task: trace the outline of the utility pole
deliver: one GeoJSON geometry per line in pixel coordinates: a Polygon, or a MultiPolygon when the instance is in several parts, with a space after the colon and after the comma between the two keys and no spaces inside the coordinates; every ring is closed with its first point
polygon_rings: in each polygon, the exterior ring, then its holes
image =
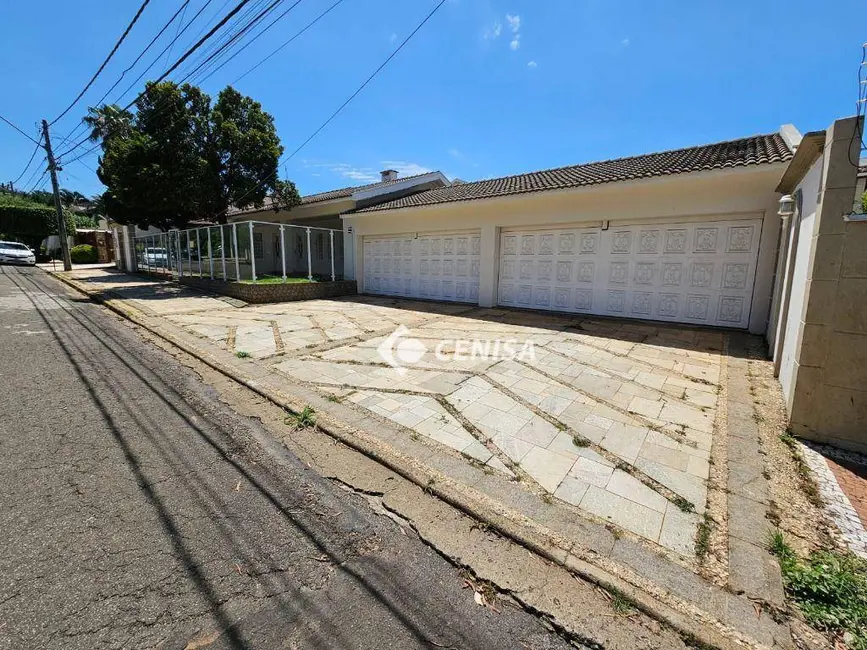
{"type": "Polygon", "coordinates": [[[45,146],[52,185],[56,212],[58,233],[59,234],[63,261],[64,271],[71,271],[72,267],[67,237],[66,225],[59,193],[59,189],[56,172],[56,164],[51,146],[48,124],[43,118],[42,123],[45,146]]]}

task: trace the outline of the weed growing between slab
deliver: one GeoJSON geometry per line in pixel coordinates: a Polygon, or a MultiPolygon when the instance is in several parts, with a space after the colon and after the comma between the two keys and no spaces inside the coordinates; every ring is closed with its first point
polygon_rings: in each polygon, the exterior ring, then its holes
{"type": "Polygon", "coordinates": [[[242,359],[251,357],[250,353],[245,351],[239,351],[235,353],[237,357],[242,359]]]}
{"type": "Polygon", "coordinates": [[[780,439],[789,449],[796,466],[800,481],[801,487],[805,495],[814,506],[821,508],[823,504],[822,503],[819,491],[811,472],[802,455],[797,439],[788,432],[780,433],[780,439]]]}
{"type": "Polygon", "coordinates": [[[702,521],[698,524],[697,531],[695,549],[696,556],[701,560],[705,557],[710,549],[710,539],[713,528],[713,520],[709,513],[705,513],[702,521]]]}
{"type": "Polygon", "coordinates": [[[316,418],[315,411],[311,406],[307,405],[298,413],[291,413],[286,416],[284,420],[284,424],[291,425],[298,429],[313,428],[316,424],[316,418]]]}
{"type": "Polygon", "coordinates": [[[695,507],[694,504],[685,498],[679,495],[677,495],[672,499],[672,503],[679,508],[683,512],[691,513],[695,511],[695,507]]]}
{"type": "Polygon", "coordinates": [[[855,650],[867,650],[867,561],[853,555],[830,551],[812,551],[807,558],[800,558],[786,542],[781,532],[777,531],[771,537],[768,544],[769,550],[779,558],[786,593],[799,608],[808,624],[820,630],[842,637],[847,646],[855,650]]]}

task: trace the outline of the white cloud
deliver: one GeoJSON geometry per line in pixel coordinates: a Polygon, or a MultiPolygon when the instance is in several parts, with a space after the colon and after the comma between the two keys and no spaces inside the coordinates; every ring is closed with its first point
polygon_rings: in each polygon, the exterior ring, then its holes
{"type": "Polygon", "coordinates": [[[389,38],[389,41],[392,43],[396,41],[398,37],[396,33],[392,33],[389,38]]]}
{"type": "Polygon", "coordinates": [[[630,40],[629,38],[625,38],[621,40],[621,44],[624,48],[625,47],[629,46],[630,42],[630,40]]]}
{"type": "Polygon", "coordinates": [[[491,26],[485,29],[483,36],[484,40],[493,40],[497,38],[501,35],[502,31],[502,24],[498,21],[491,26]]]}
{"type": "Polygon", "coordinates": [[[519,49],[520,47],[520,34],[515,34],[509,45],[511,50],[515,51],[519,49]]]}
{"type": "Polygon", "coordinates": [[[413,162],[388,160],[386,161],[381,161],[382,168],[395,169],[402,177],[428,173],[434,170],[413,162]]]}
{"type": "Polygon", "coordinates": [[[517,34],[519,32],[521,23],[521,19],[519,15],[514,15],[506,14],[506,19],[512,32],[517,34]]]}
{"type": "Polygon", "coordinates": [[[532,60],[527,63],[527,67],[534,69],[538,67],[538,65],[536,61],[534,60],[532,60]]]}
{"type": "Polygon", "coordinates": [[[456,159],[462,159],[464,158],[464,154],[459,150],[455,148],[449,148],[448,152],[450,156],[456,159]]]}

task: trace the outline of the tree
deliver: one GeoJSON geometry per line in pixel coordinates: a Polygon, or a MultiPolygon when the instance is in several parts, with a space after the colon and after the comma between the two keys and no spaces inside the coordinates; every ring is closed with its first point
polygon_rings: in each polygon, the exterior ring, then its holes
{"type": "MultiPolygon", "coordinates": [[[[14,239],[21,240],[32,248],[38,250],[42,240],[51,235],[57,234],[57,222],[55,209],[52,202],[50,206],[25,196],[4,193],[0,193],[0,239],[14,239]]],[[[68,233],[74,233],[75,225],[74,218],[71,212],[64,211],[68,233]]]]}
{"type": "Polygon", "coordinates": [[[98,107],[89,107],[88,114],[82,121],[91,129],[89,136],[90,141],[97,142],[115,136],[126,137],[129,133],[133,114],[115,105],[105,105],[98,107]]]}
{"type": "Polygon", "coordinates": [[[140,227],[183,228],[193,219],[216,220],[224,224],[229,208],[262,207],[265,197],[272,194],[277,208],[289,208],[301,201],[293,183],[279,180],[278,161],[283,151],[271,117],[259,103],[229,87],[221,91],[213,107],[209,96],[190,84],[178,85],[173,82],[149,83],[136,104],[136,113],[128,117],[117,106],[92,109],[88,122],[102,141],[103,153],[98,171],[99,178],[107,187],[103,200],[107,216],[120,223],[134,223],[140,227]]]}

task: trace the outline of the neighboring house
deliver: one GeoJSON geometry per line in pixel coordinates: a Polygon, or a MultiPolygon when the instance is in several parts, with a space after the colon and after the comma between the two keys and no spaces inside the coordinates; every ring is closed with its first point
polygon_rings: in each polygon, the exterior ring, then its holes
{"type": "MultiPolygon", "coordinates": [[[[254,221],[274,223],[276,227],[270,228],[257,224],[254,235],[254,246],[257,274],[281,274],[281,268],[279,223],[310,227],[310,260],[314,275],[329,276],[331,268],[331,234],[326,229],[337,230],[334,245],[336,273],[341,276],[347,263],[344,259],[343,224],[340,214],[394,200],[416,193],[449,185],[448,179],[438,171],[400,178],[396,170],[383,170],[380,182],[323,192],[302,197],[301,203],[290,210],[274,210],[268,198],[264,207],[230,211],[228,222],[254,221]]],[[[307,275],[308,239],[306,230],[299,228],[284,229],[287,274],[307,275]]],[[[350,249],[349,265],[354,264],[350,249]]]]}
{"type": "Polygon", "coordinates": [[[780,193],[791,196],[791,208],[782,210],[782,236],[768,341],[787,406],[790,430],[796,435],[867,453],[867,216],[861,214],[861,197],[867,181],[867,168],[858,167],[861,136],[857,118],[837,120],[828,130],[806,134],[777,189],[780,193]]]}
{"type": "Polygon", "coordinates": [[[768,324],[780,227],[777,187],[802,136],[789,124],[774,133],[720,143],[466,183],[443,186],[344,212],[347,277],[356,279],[361,293],[466,302],[483,306],[502,306],[730,327],[764,334],[768,324]]]}

